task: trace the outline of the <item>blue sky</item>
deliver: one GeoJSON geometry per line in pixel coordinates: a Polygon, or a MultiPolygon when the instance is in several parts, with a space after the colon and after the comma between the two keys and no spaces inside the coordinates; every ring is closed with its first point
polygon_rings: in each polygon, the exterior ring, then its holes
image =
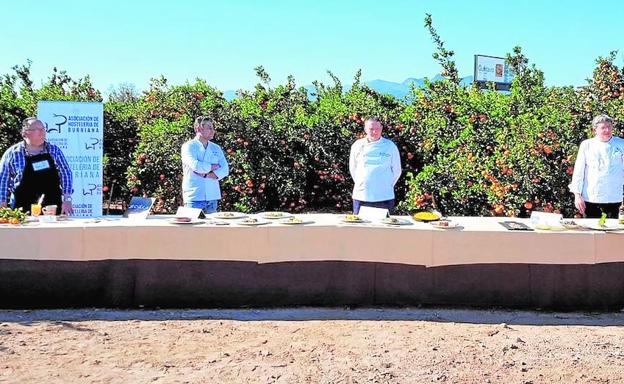
{"type": "Polygon", "coordinates": [[[455,50],[460,76],[472,75],[474,53],[502,56],[519,44],[531,61],[543,70],[548,85],[582,85],[591,74],[597,57],[619,49],[616,64],[624,64],[624,30],[622,22],[624,7],[619,1],[452,1],[448,0],[426,1],[363,0],[353,1],[324,0],[306,1],[209,1],[68,1],[0,0],[0,74],[11,73],[11,67],[32,60],[33,79],[37,85],[50,75],[53,66],[66,70],[73,77],[90,75],[95,86],[103,92],[121,83],[131,83],[144,90],[150,78],[163,74],[174,85],[200,77],[221,90],[250,89],[257,81],[253,68],[263,64],[275,84],[283,83],[291,73],[300,85],[310,84],[313,80],[330,81],[325,71],[330,70],[348,84],[358,69],[362,68],[364,81],[379,79],[400,82],[409,77],[432,77],[441,70],[432,57],[435,47],[422,23],[426,13],[431,13],[435,26],[449,49],[455,50]]]}

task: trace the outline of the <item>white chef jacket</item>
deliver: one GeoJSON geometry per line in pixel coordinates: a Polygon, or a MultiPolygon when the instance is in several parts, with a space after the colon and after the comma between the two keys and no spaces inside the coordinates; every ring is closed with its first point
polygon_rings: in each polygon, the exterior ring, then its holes
{"type": "Polygon", "coordinates": [[[188,203],[192,201],[208,201],[221,199],[219,180],[225,177],[229,174],[229,166],[222,150],[219,145],[209,141],[206,147],[196,138],[195,138],[183,144],[181,151],[183,170],[183,179],[182,186],[184,203],[188,203]],[[213,171],[217,175],[218,179],[214,179],[200,176],[196,173],[207,173],[211,171],[212,164],[219,164],[221,167],[213,171]]]}
{"type": "Polygon", "coordinates": [[[349,169],[351,176],[354,181],[354,187],[352,195],[353,199],[368,202],[373,202],[384,201],[394,199],[394,186],[401,174],[401,163],[398,149],[394,143],[390,140],[382,137],[378,140],[373,142],[368,142],[367,138],[363,138],[356,141],[351,147],[349,165],[349,169]]]}
{"type": "Polygon", "coordinates": [[[624,180],[624,139],[615,136],[605,143],[595,137],[585,140],[580,145],[575,165],[571,184],[569,186],[570,191],[574,193],[580,193],[585,201],[596,203],[617,203],[622,200],[624,180]]]}

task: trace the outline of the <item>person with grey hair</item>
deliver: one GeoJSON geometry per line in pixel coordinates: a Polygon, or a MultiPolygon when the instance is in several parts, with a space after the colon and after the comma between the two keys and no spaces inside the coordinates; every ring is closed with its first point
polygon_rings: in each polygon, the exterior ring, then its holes
{"type": "Polygon", "coordinates": [[[600,218],[603,212],[610,218],[617,218],[619,207],[623,197],[624,177],[624,139],[614,136],[612,132],[614,122],[612,118],[604,114],[595,117],[592,122],[594,137],[583,141],[580,145],[575,164],[571,183],[568,189],[574,194],[575,206],[579,212],[589,218],[600,218]]]}
{"type": "Polygon", "coordinates": [[[399,152],[397,146],[390,140],[382,137],[383,126],[378,118],[370,117],[365,120],[364,130],[367,136],[354,142],[351,147],[349,162],[349,170],[354,183],[352,195],[353,203],[353,213],[358,214],[361,206],[367,206],[388,209],[391,214],[394,208],[394,187],[402,172],[399,152]]]}
{"type": "Polygon", "coordinates": [[[42,205],[57,205],[57,213],[72,214],[73,209],[71,196],[73,192],[73,175],[64,155],[59,147],[46,140],[46,130],[43,122],[34,117],[30,117],[23,120],[21,133],[23,141],[12,146],[5,152],[0,161],[0,207],[22,208],[23,212],[30,212],[31,204],[37,203],[43,195],[42,205]]]}
{"type": "Polygon", "coordinates": [[[219,181],[229,175],[229,167],[221,147],[211,141],[214,137],[215,131],[215,123],[210,117],[200,116],[195,119],[194,125],[195,137],[183,144],[181,151],[183,170],[183,180],[182,185],[184,205],[193,208],[200,208],[206,214],[216,212],[218,203],[221,198],[219,181]]]}

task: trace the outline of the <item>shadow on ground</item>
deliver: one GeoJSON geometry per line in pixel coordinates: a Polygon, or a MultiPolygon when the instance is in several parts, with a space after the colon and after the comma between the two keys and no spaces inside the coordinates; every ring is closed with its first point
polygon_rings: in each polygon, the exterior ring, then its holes
{"type": "Polygon", "coordinates": [[[360,308],[356,309],[334,308],[293,308],[271,309],[200,309],[168,310],[164,309],[154,310],[123,310],[90,308],[86,309],[36,310],[0,310],[0,322],[13,322],[25,324],[44,322],[61,322],[65,325],[69,322],[92,321],[126,321],[133,320],[148,321],[205,320],[264,321],[304,321],[317,320],[372,321],[408,321],[451,322],[473,324],[544,325],[601,326],[624,326],[624,312],[599,312],[583,313],[506,310],[429,308],[360,308]]]}

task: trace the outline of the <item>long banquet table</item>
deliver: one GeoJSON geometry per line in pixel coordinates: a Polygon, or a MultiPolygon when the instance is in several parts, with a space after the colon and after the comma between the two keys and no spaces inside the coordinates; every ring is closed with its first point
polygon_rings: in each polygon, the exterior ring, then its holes
{"type": "MultiPolygon", "coordinates": [[[[168,216],[155,216],[145,220],[113,218],[77,219],[54,223],[30,223],[23,226],[0,225],[0,238],[3,245],[0,260],[0,307],[82,306],[86,305],[123,306],[149,305],[158,306],[323,305],[365,304],[384,305],[440,304],[611,308],[624,305],[624,231],[608,232],[581,229],[560,231],[508,231],[498,223],[509,218],[451,217],[459,228],[437,229],[426,223],[410,221],[410,225],[393,226],[372,222],[361,224],[343,223],[341,214],[298,215],[311,223],[304,225],[285,225],[275,221],[260,226],[244,226],[237,220],[230,220],[230,225],[218,225],[210,221],[193,224],[172,224],[168,216]]],[[[527,218],[514,220],[528,223],[527,218]]]]}

